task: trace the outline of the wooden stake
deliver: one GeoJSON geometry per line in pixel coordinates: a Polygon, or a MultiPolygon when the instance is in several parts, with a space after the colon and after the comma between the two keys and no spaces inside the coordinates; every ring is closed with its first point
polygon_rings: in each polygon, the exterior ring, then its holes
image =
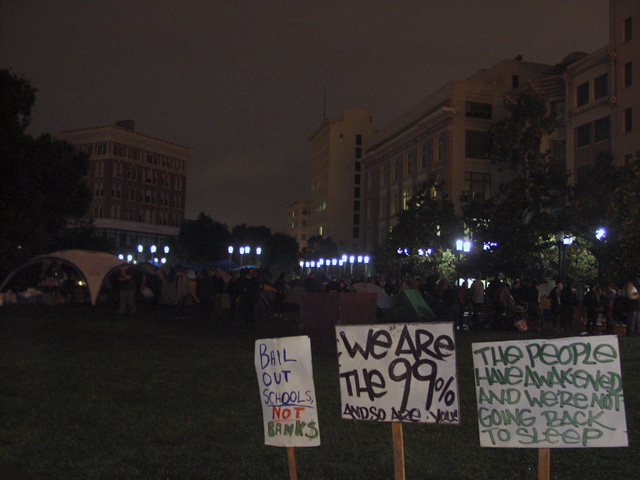
{"type": "Polygon", "coordinates": [[[405,480],[404,455],[403,440],[402,423],[398,422],[392,422],[393,451],[394,453],[394,464],[395,480],[405,480]]]}
{"type": "Polygon", "coordinates": [[[297,474],[294,449],[293,447],[286,447],[287,451],[289,470],[290,480],[297,480],[297,474]]]}
{"type": "Polygon", "coordinates": [[[538,480],[550,480],[550,448],[539,448],[538,473],[538,480]]]}

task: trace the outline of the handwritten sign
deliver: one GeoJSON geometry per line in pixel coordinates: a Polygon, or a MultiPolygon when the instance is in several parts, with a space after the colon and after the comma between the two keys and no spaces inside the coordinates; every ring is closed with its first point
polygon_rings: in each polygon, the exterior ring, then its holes
{"type": "Polygon", "coordinates": [[[312,367],[310,338],[305,336],[269,339],[260,339],[255,342],[255,363],[263,412],[265,444],[270,446],[293,447],[307,447],[320,445],[320,439],[312,367]]]}
{"type": "Polygon", "coordinates": [[[618,342],[617,336],[601,336],[562,339],[480,343],[472,344],[480,439],[481,447],[551,448],[619,447],[628,445],[618,342]]]}
{"type": "Polygon", "coordinates": [[[449,323],[425,323],[421,324],[404,324],[336,326],[336,334],[343,419],[412,423],[439,423],[458,424],[460,420],[453,326],[449,323]]]}

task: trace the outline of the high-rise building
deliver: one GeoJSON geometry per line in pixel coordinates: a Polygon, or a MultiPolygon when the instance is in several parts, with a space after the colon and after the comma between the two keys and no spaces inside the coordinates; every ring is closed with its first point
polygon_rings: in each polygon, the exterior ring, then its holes
{"type": "Polygon", "coordinates": [[[160,255],[171,238],[176,237],[184,219],[187,169],[190,150],[186,147],[138,133],[134,129],[134,121],[126,120],[113,125],[60,132],[58,138],[74,145],[80,151],[87,153],[91,157],[87,182],[93,193],[93,198],[85,219],[92,221],[98,233],[106,235],[113,243],[117,254],[132,254],[135,259],[150,259],[154,250],[160,255]]]}
{"type": "Polygon", "coordinates": [[[365,143],[365,152],[363,156],[364,194],[363,224],[360,248],[368,252],[382,242],[397,220],[397,214],[407,208],[408,202],[414,195],[419,184],[428,182],[431,177],[443,186],[449,198],[458,209],[467,198],[479,196],[489,198],[507,177],[489,159],[489,129],[494,122],[509,115],[505,105],[508,93],[531,82],[558,75],[558,66],[527,62],[519,59],[504,60],[488,69],[484,69],[464,80],[452,80],[370,137],[365,143]]]}
{"type": "Polygon", "coordinates": [[[610,0],[609,44],[591,54],[581,53],[567,68],[567,168],[572,174],[573,181],[579,181],[582,172],[591,168],[600,152],[612,153],[615,163],[619,165],[636,156],[640,148],[640,121],[638,117],[640,101],[640,86],[638,68],[640,64],[640,2],[632,0],[610,0]]]}
{"type": "Polygon", "coordinates": [[[362,174],[361,159],[364,153],[364,141],[374,133],[373,114],[367,110],[344,110],[337,119],[326,119],[309,135],[312,146],[311,196],[310,201],[311,215],[310,219],[311,235],[316,235],[331,239],[344,249],[352,249],[358,245],[362,227],[362,174]]]}
{"type": "Polygon", "coordinates": [[[310,202],[307,200],[297,200],[287,205],[287,220],[286,233],[295,238],[298,243],[300,249],[304,248],[308,239],[311,235],[310,216],[310,202]]]}

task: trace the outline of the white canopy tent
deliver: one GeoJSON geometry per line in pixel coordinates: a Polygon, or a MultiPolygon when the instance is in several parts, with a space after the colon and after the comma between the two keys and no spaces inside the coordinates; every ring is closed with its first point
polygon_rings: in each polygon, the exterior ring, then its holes
{"type": "Polygon", "coordinates": [[[46,255],[36,257],[26,262],[11,272],[0,286],[0,292],[3,292],[6,285],[10,284],[12,278],[22,270],[40,262],[51,260],[64,262],[71,267],[82,277],[88,288],[92,305],[96,304],[97,298],[104,281],[111,272],[127,262],[114,255],[102,252],[82,250],[66,250],[56,252],[46,255]]]}

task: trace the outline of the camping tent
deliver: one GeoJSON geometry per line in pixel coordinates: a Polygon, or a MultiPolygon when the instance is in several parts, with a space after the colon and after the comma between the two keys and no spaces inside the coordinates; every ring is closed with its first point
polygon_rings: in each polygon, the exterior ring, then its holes
{"type": "Polygon", "coordinates": [[[0,292],[5,292],[5,287],[9,288],[17,275],[26,268],[31,267],[39,263],[44,263],[48,261],[54,261],[61,262],[70,267],[76,272],[87,286],[90,295],[91,303],[95,305],[100,290],[104,281],[111,272],[127,262],[114,255],[102,252],[82,250],[66,250],[56,252],[46,255],[36,257],[26,262],[11,272],[0,286],[0,292]]]}

